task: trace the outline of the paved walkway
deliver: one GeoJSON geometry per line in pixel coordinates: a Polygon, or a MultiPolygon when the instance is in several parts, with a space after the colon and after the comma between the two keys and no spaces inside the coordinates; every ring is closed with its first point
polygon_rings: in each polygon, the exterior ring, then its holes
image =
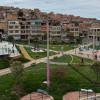
{"type": "Polygon", "coordinates": [[[19,45],[19,50],[20,48],[21,52],[25,58],[31,61],[32,60],[34,59],[31,57],[30,56],[25,49],[23,45],[19,45]]]}
{"type": "Polygon", "coordinates": [[[67,94],[63,96],[63,100],[79,100],[79,92],[71,92],[67,93],[67,94]]]}
{"type": "Polygon", "coordinates": [[[52,96],[40,93],[36,92],[34,92],[32,93],[27,95],[21,98],[20,100],[54,100],[52,96]]]}
{"type": "MultiPolygon", "coordinates": [[[[38,64],[46,61],[47,59],[47,57],[43,57],[45,58],[42,58],[35,60],[34,59],[29,62],[28,62],[24,64],[24,68],[30,67],[31,65],[35,63],[36,64],[38,64]]],[[[0,70],[0,76],[1,76],[11,73],[10,68],[8,68],[0,70]]],[[[50,60],[55,58],[56,57],[61,57],[62,56],[61,52],[60,54],[57,54],[49,57],[50,60]]],[[[68,51],[66,52],[64,53],[67,54],[70,52],[68,51]]]]}
{"type": "MultiPolygon", "coordinates": [[[[87,98],[87,94],[85,93],[86,94],[82,93],[81,94],[77,91],[75,92],[70,92],[66,94],[63,96],[63,100],[90,100],[94,100],[95,96],[95,94],[94,94],[89,95],[88,93],[88,99],[87,98]]],[[[100,100],[100,93],[96,93],[96,98],[97,96],[96,100],[100,100]]]]}
{"type": "MultiPolygon", "coordinates": [[[[35,64],[37,64],[44,62],[47,60],[47,57],[42,58],[36,60],[29,58],[31,61],[27,63],[24,64],[24,66],[25,68],[30,67],[31,65],[35,63],[35,64]]],[[[63,53],[63,54],[71,54],[72,55],[80,56],[80,57],[88,58],[85,56],[84,55],[80,55],[76,53],[76,54],[75,54],[75,50],[77,50],[79,48],[73,49],[73,50],[70,50],[63,53]]],[[[10,68],[2,69],[2,70],[0,70],[0,76],[5,75],[11,73],[10,68]]],[[[62,53],[51,56],[49,58],[51,60],[51,59],[54,59],[55,57],[61,57],[62,56],[62,53]]],[[[20,47],[21,47],[22,51],[24,51],[22,44],[20,47]]],[[[26,58],[28,56],[27,53],[25,55],[26,58]]],[[[25,51],[26,52],[26,51],[25,51]]]]}

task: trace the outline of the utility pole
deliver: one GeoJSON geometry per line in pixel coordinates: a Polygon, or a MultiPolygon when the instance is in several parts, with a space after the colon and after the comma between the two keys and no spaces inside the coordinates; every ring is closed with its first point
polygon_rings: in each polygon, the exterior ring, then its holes
{"type": "Polygon", "coordinates": [[[61,21],[60,25],[61,29],[61,41],[63,41],[63,23],[61,21]]]}
{"type": "Polygon", "coordinates": [[[28,34],[28,44],[30,47],[30,36],[32,32],[32,27],[31,22],[29,26],[30,28],[29,27],[30,31],[28,34]]]}
{"type": "MultiPolygon", "coordinates": [[[[6,33],[7,31],[6,36],[9,36],[8,35],[8,22],[7,15],[8,13],[7,8],[4,14],[4,19],[6,19],[5,22],[7,26],[6,33]]],[[[6,37],[6,38],[7,38],[8,37],[6,37]]]]}
{"type": "Polygon", "coordinates": [[[46,23],[47,25],[47,85],[49,88],[50,84],[50,68],[49,55],[49,24],[48,19],[46,23]]]}
{"type": "Polygon", "coordinates": [[[93,29],[93,52],[95,48],[95,33],[93,29]]]}

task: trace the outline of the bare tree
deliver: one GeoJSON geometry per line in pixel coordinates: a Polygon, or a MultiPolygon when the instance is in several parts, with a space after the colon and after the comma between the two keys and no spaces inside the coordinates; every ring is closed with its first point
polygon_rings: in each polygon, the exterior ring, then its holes
{"type": "Polygon", "coordinates": [[[18,61],[14,61],[11,65],[11,67],[10,68],[15,80],[14,87],[13,85],[12,93],[15,94],[19,99],[25,92],[23,86],[23,79],[24,67],[22,63],[18,61]]]}

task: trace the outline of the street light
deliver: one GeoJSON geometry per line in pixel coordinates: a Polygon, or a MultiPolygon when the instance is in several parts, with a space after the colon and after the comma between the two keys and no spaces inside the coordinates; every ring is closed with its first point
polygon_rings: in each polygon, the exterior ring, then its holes
{"type": "Polygon", "coordinates": [[[49,24],[48,19],[46,23],[47,29],[47,85],[49,88],[50,84],[50,69],[49,56],[49,24]]]}
{"type": "MultiPolygon", "coordinates": [[[[32,29],[32,24],[30,22],[30,32],[28,34],[28,45],[30,46],[31,41],[32,29]]],[[[25,26],[25,28],[26,28],[26,27],[25,26]]]]}
{"type": "Polygon", "coordinates": [[[93,52],[95,48],[95,33],[93,29],[93,52]]]}

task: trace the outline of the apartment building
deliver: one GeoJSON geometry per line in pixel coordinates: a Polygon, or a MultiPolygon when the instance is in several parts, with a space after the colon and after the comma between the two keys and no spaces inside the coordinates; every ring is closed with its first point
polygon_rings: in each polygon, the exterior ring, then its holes
{"type": "Polygon", "coordinates": [[[61,40],[61,26],[59,25],[60,26],[55,26],[51,25],[49,26],[50,36],[50,41],[55,41],[60,42],[61,40]]]}
{"type": "Polygon", "coordinates": [[[89,38],[92,39],[93,39],[94,36],[95,40],[100,41],[100,24],[99,23],[95,23],[91,25],[89,34],[89,38]]]}
{"type": "Polygon", "coordinates": [[[41,21],[39,20],[31,20],[25,21],[19,20],[21,21],[17,20],[13,20],[15,21],[8,21],[8,35],[12,35],[14,38],[14,39],[19,40],[19,39],[26,40],[30,38],[31,39],[33,39],[37,37],[40,41],[41,39],[42,41],[44,34],[43,32],[45,31],[41,31],[42,27],[41,29],[41,21]]]}
{"type": "Polygon", "coordinates": [[[89,33],[89,30],[91,26],[91,24],[87,23],[80,23],[79,25],[80,31],[79,29],[80,33],[79,31],[80,37],[87,38],[89,33]]]}
{"type": "Polygon", "coordinates": [[[72,36],[77,37],[79,36],[79,27],[77,26],[71,26],[69,29],[71,35],[72,33],[72,36]]]}
{"type": "Polygon", "coordinates": [[[20,28],[21,30],[20,22],[17,20],[11,21],[13,20],[9,21],[8,22],[8,36],[13,36],[15,40],[21,39],[21,31],[20,28]]]}
{"type": "Polygon", "coordinates": [[[78,25],[74,23],[64,23],[63,26],[64,24],[64,28],[67,32],[67,35],[75,37],[78,37],[79,35],[79,25],[78,25]]]}
{"type": "Polygon", "coordinates": [[[5,21],[0,21],[0,39],[3,39],[7,37],[7,22],[5,21]]]}
{"type": "MultiPolygon", "coordinates": [[[[43,41],[47,40],[47,26],[45,21],[41,20],[23,20],[25,21],[21,20],[8,20],[8,23],[4,22],[0,22],[0,36],[1,38],[3,33],[4,34],[6,29],[6,32],[8,29],[8,35],[9,35],[13,36],[15,40],[21,40],[19,39],[25,40],[30,39],[35,40],[33,39],[38,38],[39,41],[43,41]]],[[[62,39],[62,33],[65,33],[63,34],[66,38],[67,36],[65,35],[69,35],[68,34],[73,37],[77,37],[80,36],[85,37],[89,37],[91,40],[95,34],[95,36],[99,41],[100,39],[100,24],[88,24],[84,25],[84,23],[79,25],[77,25],[74,23],[63,23],[63,27],[62,28],[62,24],[58,25],[56,25],[50,24],[48,28],[49,30],[50,37],[50,41],[56,41],[60,42],[62,39]]]]}

